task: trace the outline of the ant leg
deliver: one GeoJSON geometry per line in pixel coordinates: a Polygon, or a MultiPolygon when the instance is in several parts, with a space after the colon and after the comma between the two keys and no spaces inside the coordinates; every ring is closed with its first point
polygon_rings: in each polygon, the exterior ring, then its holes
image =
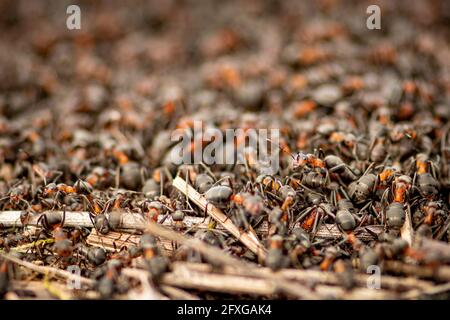
{"type": "Polygon", "coordinates": [[[355,159],[359,164],[360,160],[357,153],[357,149],[358,143],[355,143],[352,149],[352,154],[355,159]]]}
{"type": "Polygon", "coordinates": [[[28,201],[25,200],[20,198],[19,201],[21,203],[25,203],[28,209],[31,210],[31,206],[28,201]]]}
{"type": "Polygon", "coordinates": [[[334,172],[343,168],[347,166],[345,163],[341,163],[341,164],[335,166],[328,170],[331,172],[334,172]]]}
{"type": "Polygon", "coordinates": [[[264,221],[264,217],[263,216],[261,217],[253,223],[252,227],[255,229],[259,227],[260,224],[264,221]]]}
{"type": "Polygon", "coordinates": [[[120,166],[117,166],[116,170],[115,183],[115,188],[118,189],[120,185],[120,166]]]}
{"type": "Polygon", "coordinates": [[[336,190],[332,190],[330,196],[330,202],[335,206],[337,205],[337,201],[336,190]]]}
{"type": "MultiPolygon", "coordinates": [[[[162,196],[164,191],[164,180],[163,173],[160,169],[159,173],[160,185],[160,196],[162,196]]],[[[186,177],[187,176],[188,173],[186,173],[186,177]]],[[[187,178],[186,179],[186,181],[188,181],[187,178]]]]}
{"type": "Polygon", "coordinates": [[[360,217],[356,214],[352,213],[350,214],[355,218],[356,222],[360,223],[362,219],[362,217],[360,217]]]}
{"type": "Polygon", "coordinates": [[[438,171],[436,170],[437,166],[434,162],[430,161],[431,175],[432,173],[433,178],[438,179],[438,175],[437,173],[438,171]]]}
{"type": "Polygon", "coordinates": [[[37,221],[36,225],[39,226],[40,222],[42,225],[43,216],[44,218],[45,214],[41,214],[37,220],[37,221]]]}
{"type": "Polygon", "coordinates": [[[370,204],[371,206],[373,202],[371,201],[369,202],[364,206],[360,209],[360,212],[362,212],[366,210],[366,209],[370,207],[370,204]]]}
{"type": "Polygon", "coordinates": [[[143,167],[141,167],[140,170],[140,177],[142,185],[146,184],[145,183],[146,177],[148,177],[148,173],[147,168],[143,167]]]}
{"type": "Polygon", "coordinates": [[[367,147],[367,151],[365,157],[366,159],[370,160],[370,156],[373,149],[374,148],[377,141],[377,138],[374,138],[371,142],[368,148],[367,147]]]}
{"type": "MultiPolygon", "coordinates": [[[[380,221],[379,213],[376,209],[373,204],[370,207],[371,210],[374,216],[379,223],[382,224],[382,218],[380,221]]],[[[370,211],[369,212],[370,214],[370,211]]]]}
{"type": "Polygon", "coordinates": [[[415,164],[416,162],[413,156],[411,156],[404,166],[406,168],[405,172],[407,175],[411,175],[412,173],[416,171],[415,164]]]}
{"type": "Polygon", "coordinates": [[[340,185],[346,185],[343,181],[341,177],[338,175],[336,175],[336,177],[340,185]]]}
{"type": "Polygon", "coordinates": [[[46,214],[42,214],[39,218],[37,222],[38,225],[41,219],[42,219],[41,224],[44,230],[49,230],[50,228],[46,214]]]}
{"type": "Polygon", "coordinates": [[[258,184],[257,188],[258,186],[259,188],[259,190],[261,194],[264,194],[264,190],[262,184],[258,184]]]}
{"type": "Polygon", "coordinates": [[[88,209],[93,211],[94,209],[93,202],[90,198],[85,195],[81,195],[84,203],[85,203],[85,209],[86,207],[86,202],[87,204],[88,209]]]}
{"type": "Polygon", "coordinates": [[[170,214],[170,212],[167,212],[162,218],[159,223],[159,224],[163,224],[170,214]]]}
{"type": "Polygon", "coordinates": [[[202,223],[205,222],[207,215],[208,217],[207,212],[209,211],[207,211],[209,203],[210,202],[207,202],[205,207],[204,214],[204,221],[203,219],[202,223]]]}
{"type": "Polygon", "coordinates": [[[413,185],[411,189],[413,190],[411,191],[416,191],[418,192],[420,196],[424,198],[425,197],[421,190],[420,189],[420,188],[414,185],[413,185]]]}
{"type": "Polygon", "coordinates": [[[283,186],[282,182],[280,180],[276,179],[275,182],[275,184],[279,186],[277,190],[283,186]]]}
{"type": "Polygon", "coordinates": [[[303,184],[300,183],[299,185],[304,189],[310,192],[318,195],[322,195],[322,194],[310,188],[309,188],[303,184]]]}
{"type": "Polygon", "coordinates": [[[368,175],[367,174],[372,168],[375,164],[375,162],[372,162],[365,171],[362,176],[368,175]]]}
{"type": "Polygon", "coordinates": [[[389,153],[382,162],[383,163],[381,163],[384,167],[390,158],[391,156],[389,153]]]}
{"type": "Polygon", "coordinates": [[[335,215],[324,206],[320,205],[318,206],[329,216],[334,219],[335,219],[335,215]]]}
{"type": "Polygon", "coordinates": [[[318,155],[320,158],[324,158],[325,156],[325,154],[322,148],[319,148],[318,151],[318,155]]]}
{"type": "Polygon", "coordinates": [[[52,179],[52,183],[55,183],[63,174],[63,172],[58,170],[53,172],[57,173],[56,174],[56,176],[52,179]]]}
{"type": "Polygon", "coordinates": [[[90,211],[89,213],[89,217],[94,228],[97,232],[98,233],[100,233],[98,229],[94,220],[93,215],[90,211]]]}
{"type": "Polygon", "coordinates": [[[411,207],[413,207],[417,204],[419,204],[419,207],[421,203],[427,200],[425,199],[424,199],[419,196],[418,197],[412,198],[411,201],[411,207]]]}
{"type": "Polygon", "coordinates": [[[437,235],[436,235],[435,239],[440,240],[445,234],[450,227],[450,216],[449,216],[446,221],[444,225],[437,235]]]}
{"type": "Polygon", "coordinates": [[[360,222],[356,228],[357,229],[361,227],[365,222],[367,220],[368,214],[369,213],[364,213],[364,214],[361,218],[360,222]]]}
{"type": "Polygon", "coordinates": [[[266,190],[266,194],[270,195],[274,198],[280,202],[284,201],[283,200],[282,198],[271,192],[267,191],[266,190]]]}
{"type": "Polygon", "coordinates": [[[330,171],[326,170],[325,179],[325,186],[329,186],[331,182],[330,175],[329,176],[329,172],[330,171]]]}
{"type": "Polygon", "coordinates": [[[239,214],[242,221],[244,225],[244,230],[249,231],[251,226],[246,216],[245,217],[245,213],[241,210],[239,210],[239,214]]]}
{"type": "Polygon", "coordinates": [[[356,178],[358,175],[354,170],[355,169],[350,166],[346,164],[345,163],[345,168],[351,172],[356,178]]]}

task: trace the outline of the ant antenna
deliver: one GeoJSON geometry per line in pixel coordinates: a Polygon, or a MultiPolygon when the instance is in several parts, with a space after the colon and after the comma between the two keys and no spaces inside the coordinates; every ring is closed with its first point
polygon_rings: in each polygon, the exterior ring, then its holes
{"type": "Polygon", "coordinates": [[[278,143],[273,142],[271,139],[267,138],[266,139],[266,140],[278,146],[279,149],[285,153],[291,156],[293,160],[294,158],[295,160],[295,158],[294,154],[293,154],[286,149],[284,148],[278,143]]]}

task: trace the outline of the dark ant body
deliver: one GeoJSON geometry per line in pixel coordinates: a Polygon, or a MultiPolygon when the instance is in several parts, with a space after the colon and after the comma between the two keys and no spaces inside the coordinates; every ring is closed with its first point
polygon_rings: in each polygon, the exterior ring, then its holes
{"type": "Polygon", "coordinates": [[[270,236],[276,234],[283,236],[287,235],[288,229],[288,223],[289,221],[288,214],[278,207],[274,207],[269,214],[269,221],[270,225],[269,230],[269,234],[270,236]]]}
{"type": "Polygon", "coordinates": [[[287,240],[287,244],[289,247],[289,256],[292,266],[296,267],[300,267],[301,265],[302,256],[309,252],[311,248],[311,243],[309,234],[301,228],[294,228],[291,233],[287,240]]]}
{"type": "Polygon", "coordinates": [[[297,215],[296,222],[300,221],[302,228],[309,232],[310,230],[314,235],[320,222],[327,216],[334,220],[336,215],[332,212],[335,210],[333,206],[326,201],[325,197],[320,194],[311,190],[307,193],[307,197],[312,205],[313,206],[308,207],[302,211],[297,215]]]}
{"type": "Polygon", "coordinates": [[[363,175],[357,180],[351,183],[348,188],[348,192],[350,197],[356,201],[356,203],[362,203],[370,199],[374,192],[377,185],[377,177],[374,173],[369,173],[370,166],[363,175]]]}
{"type": "Polygon", "coordinates": [[[198,174],[196,177],[195,182],[195,186],[198,191],[203,194],[204,193],[206,193],[214,184],[214,179],[210,176],[207,174],[198,174]]]}
{"type": "Polygon", "coordinates": [[[338,259],[339,260],[335,261],[333,266],[334,270],[337,275],[339,280],[344,288],[348,290],[352,289],[355,285],[356,284],[355,282],[353,269],[349,261],[348,260],[338,259]]]}
{"type": "Polygon", "coordinates": [[[5,260],[1,261],[0,262],[0,298],[3,298],[4,296],[8,291],[10,279],[9,278],[9,263],[5,260]]]}
{"type": "Polygon", "coordinates": [[[185,215],[184,211],[180,210],[175,210],[172,214],[172,219],[174,223],[174,230],[179,231],[180,231],[184,230],[186,226],[185,225],[183,222],[185,215]]]}
{"type": "Polygon", "coordinates": [[[376,251],[371,248],[367,247],[363,247],[359,255],[359,268],[362,272],[366,273],[369,267],[375,265],[379,264],[379,257],[376,251]]]}
{"type": "Polygon", "coordinates": [[[233,189],[228,186],[220,185],[211,188],[206,192],[205,197],[208,201],[216,206],[221,207],[228,205],[229,202],[233,194],[233,189]]]}
{"type": "Polygon", "coordinates": [[[284,250],[284,244],[283,246],[284,241],[281,236],[276,235],[269,238],[269,248],[267,253],[266,262],[266,266],[273,270],[277,270],[279,269],[286,268],[290,265],[290,261],[289,257],[285,255],[284,250]]]}
{"type": "Polygon", "coordinates": [[[101,265],[105,262],[107,257],[106,252],[103,248],[96,247],[92,247],[80,246],[79,248],[79,252],[85,256],[89,262],[90,263],[96,267],[101,265]]]}
{"type": "Polygon", "coordinates": [[[308,173],[303,174],[302,181],[301,179],[302,184],[308,187],[315,189],[321,188],[324,189],[328,187],[329,183],[328,179],[320,173],[318,172],[312,171],[306,172],[308,173]]]}
{"type": "Polygon", "coordinates": [[[406,212],[405,212],[403,203],[397,202],[393,202],[387,207],[386,212],[387,227],[394,229],[392,230],[398,230],[402,227],[405,222],[406,216],[406,212]]]}
{"type": "Polygon", "coordinates": [[[110,299],[117,290],[117,281],[119,277],[120,271],[122,268],[122,264],[119,260],[113,259],[108,262],[106,269],[105,274],[100,278],[96,285],[98,291],[102,299],[110,299]]]}
{"type": "Polygon", "coordinates": [[[4,202],[2,210],[9,209],[30,209],[30,204],[28,200],[30,200],[29,194],[30,188],[28,184],[20,184],[15,186],[9,190],[6,196],[0,199],[0,203],[4,202]]]}
{"type": "Polygon", "coordinates": [[[144,234],[141,238],[141,240],[139,245],[143,253],[143,257],[145,261],[148,272],[149,271],[150,275],[153,280],[158,280],[168,269],[168,261],[166,257],[162,256],[160,252],[155,238],[149,234],[144,234]]]}
{"type": "Polygon", "coordinates": [[[65,207],[62,214],[54,211],[45,213],[40,216],[37,222],[38,226],[40,224],[46,232],[50,232],[55,240],[54,248],[58,256],[63,257],[68,257],[73,253],[73,248],[72,241],[68,238],[67,234],[63,229],[65,218],[65,207]]]}
{"type": "Polygon", "coordinates": [[[350,211],[346,208],[338,207],[338,211],[336,213],[336,224],[344,231],[350,231],[354,230],[356,226],[356,222],[354,217],[350,211]]]}

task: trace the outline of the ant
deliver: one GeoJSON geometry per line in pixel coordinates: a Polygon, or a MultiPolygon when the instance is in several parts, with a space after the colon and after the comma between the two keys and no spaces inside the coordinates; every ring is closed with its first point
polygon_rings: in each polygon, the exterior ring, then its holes
{"type": "Polygon", "coordinates": [[[54,211],[45,213],[40,216],[37,222],[38,226],[40,224],[45,232],[50,232],[55,241],[54,248],[58,256],[64,258],[68,257],[72,254],[73,250],[72,242],[69,240],[67,235],[63,228],[65,220],[66,211],[64,206],[62,215],[59,213],[54,211]]]}
{"type": "Polygon", "coordinates": [[[273,235],[268,241],[269,248],[267,254],[266,260],[265,262],[266,266],[275,271],[279,269],[286,268],[290,265],[290,259],[285,255],[284,248],[284,239],[278,235],[273,235]]]}
{"type": "Polygon", "coordinates": [[[438,193],[440,188],[440,184],[437,179],[436,164],[427,158],[429,157],[425,154],[419,154],[416,156],[415,165],[416,169],[412,183],[414,190],[417,190],[421,196],[430,200],[434,199],[438,193]],[[431,173],[427,171],[430,169],[431,173]]]}
{"type": "Polygon", "coordinates": [[[169,262],[167,258],[162,255],[160,251],[155,237],[149,234],[143,234],[139,246],[143,253],[143,257],[146,263],[147,269],[150,274],[152,279],[155,280],[159,279],[168,269],[169,262]]]}
{"type": "Polygon", "coordinates": [[[30,189],[28,184],[21,184],[21,182],[20,182],[11,188],[5,197],[1,198],[0,199],[0,203],[6,201],[6,204],[3,205],[3,210],[7,209],[8,208],[14,208],[21,209],[24,207],[19,204],[23,204],[27,207],[25,208],[31,209],[30,203],[26,200],[28,198],[30,189]]]}

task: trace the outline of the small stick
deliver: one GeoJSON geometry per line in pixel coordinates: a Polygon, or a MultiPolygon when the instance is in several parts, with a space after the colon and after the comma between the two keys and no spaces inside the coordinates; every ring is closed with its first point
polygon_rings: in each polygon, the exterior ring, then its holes
{"type": "MultiPolygon", "coordinates": [[[[35,241],[30,243],[15,247],[11,248],[12,251],[20,252],[24,252],[30,248],[41,245],[42,244],[50,244],[55,242],[56,241],[52,238],[48,238],[50,239],[43,239],[35,241]]],[[[0,250],[0,252],[3,252],[3,250],[0,250]]]]}
{"type": "Polygon", "coordinates": [[[248,264],[242,261],[237,259],[230,255],[215,247],[209,245],[199,239],[188,237],[157,224],[153,222],[149,222],[147,230],[150,233],[161,238],[165,238],[178,243],[194,250],[196,250],[208,257],[213,261],[214,261],[218,264],[225,265],[235,265],[236,267],[247,268],[248,264]]]}
{"type": "MultiPolygon", "coordinates": [[[[332,272],[327,272],[314,270],[286,269],[282,269],[276,272],[277,274],[286,280],[293,281],[298,281],[307,283],[312,282],[320,284],[336,285],[340,285],[341,282],[336,274],[332,272]]],[[[395,277],[386,275],[382,275],[380,283],[382,288],[390,289],[398,291],[404,291],[413,289],[426,290],[434,287],[433,283],[429,281],[414,279],[416,278],[395,277]]],[[[177,268],[187,268],[195,271],[204,272],[214,272],[213,268],[211,265],[203,263],[193,263],[176,261],[172,264],[173,270],[177,270],[177,268]]],[[[355,273],[353,277],[357,285],[363,287],[367,287],[367,281],[370,276],[368,275],[355,273]]],[[[254,277],[262,277],[267,275],[273,273],[269,268],[255,268],[251,271],[254,277]]],[[[242,275],[241,271],[232,267],[224,266],[222,270],[225,274],[234,275],[242,275]]]]}
{"type": "MultiPolygon", "coordinates": [[[[65,216],[64,226],[69,227],[84,227],[93,228],[92,222],[89,216],[89,212],[84,211],[78,212],[70,211],[66,211],[65,216]]],[[[124,212],[122,220],[122,227],[125,229],[133,229],[144,230],[146,226],[145,219],[141,216],[142,215],[124,212]]],[[[20,217],[23,211],[0,211],[0,224],[6,227],[21,227],[26,226],[21,223],[20,217]]],[[[46,211],[46,212],[34,214],[29,212],[29,218],[26,224],[28,226],[37,226],[38,224],[39,217],[44,214],[52,211],[46,211]]],[[[62,215],[63,211],[57,211],[62,215]]]]}
{"type": "Polygon", "coordinates": [[[191,289],[196,289],[227,293],[243,294],[262,295],[264,296],[273,295],[277,292],[275,282],[264,279],[244,278],[246,277],[218,274],[194,272],[190,272],[187,270],[186,272],[180,273],[173,272],[166,274],[162,277],[161,282],[167,285],[191,289]]]}
{"type": "Polygon", "coordinates": [[[182,179],[177,176],[173,182],[173,186],[183,193],[187,197],[203,210],[207,209],[207,213],[227,230],[263,261],[265,260],[266,250],[259,241],[255,233],[251,232],[241,232],[239,229],[222,211],[211,204],[193,188],[182,179]]]}
{"type": "MultiPolygon", "coordinates": [[[[210,261],[214,261],[215,264],[224,266],[228,266],[239,269],[242,274],[248,276],[252,276],[257,268],[254,264],[242,261],[226,253],[221,250],[198,239],[187,237],[150,221],[148,225],[147,233],[148,232],[157,236],[169,239],[197,251],[208,257],[210,261]]],[[[283,291],[289,294],[308,299],[317,299],[320,297],[306,286],[298,284],[294,285],[283,279],[275,273],[271,273],[264,276],[269,280],[273,280],[278,290],[283,291]]]]}
{"type": "MultiPolygon", "coordinates": [[[[92,230],[86,241],[88,245],[99,247],[112,252],[120,250],[123,247],[138,246],[141,238],[139,235],[134,235],[112,231],[109,232],[105,235],[98,233],[96,229],[92,229],[92,230]]],[[[164,239],[162,239],[159,241],[163,254],[169,255],[173,251],[172,242],[164,239]]]]}
{"type": "Polygon", "coordinates": [[[175,300],[200,300],[200,298],[186,291],[172,286],[166,285],[161,285],[160,288],[163,292],[175,300]]]}
{"type": "MultiPolygon", "coordinates": [[[[67,211],[64,225],[67,227],[81,227],[94,228],[87,212],[75,212],[67,211]]],[[[132,230],[144,230],[147,226],[145,219],[139,213],[125,213],[123,217],[122,229],[127,231],[132,230]]],[[[22,211],[0,211],[0,225],[7,227],[23,227],[20,218],[22,211]]],[[[316,234],[316,238],[335,239],[342,237],[342,233],[338,229],[335,224],[322,224],[316,234]]],[[[375,237],[365,230],[366,228],[375,234],[380,234],[383,230],[383,226],[374,225],[362,228],[355,234],[357,238],[363,241],[373,240],[375,237]]],[[[183,222],[188,229],[194,227],[197,229],[208,229],[208,223],[203,221],[204,217],[185,216],[183,222]]],[[[268,225],[267,221],[263,221],[259,227],[255,230],[259,235],[264,236],[268,234],[268,225]]],[[[38,218],[46,212],[42,213],[31,215],[27,225],[36,227],[38,218]]],[[[159,216],[157,222],[167,226],[171,226],[173,222],[170,215],[163,221],[163,217],[159,216]]],[[[216,228],[219,230],[226,230],[222,225],[218,224],[216,228]]],[[[298,222],[295,227],[301,226],[298,222]]]]}
{"type": "MultiPolygon", "coordinates": [[[[10,291],[18,291],[19,294],[17,298],[20,299],[37,299],[41,300],[46,299],[44,300],[54,299],[54,295],[47,289],[42,281],[37,281],[15,280],[10,281],[10,291]],[[32,297],[28,296],[23,297],[20,293],[26,291],[31,292],[36,296],[32,297]]],[[[50,285],[54,288],[56,287],[59,292],[64,292],[66,297],[70,297],[69,290],[66,289],[65,286],[57,282],[55,282],[50,285]]]]}
{"type": "MultiPolygon", "coordinates": [[[[203,272],[180,267],[172,272],[164,275],[161,279],[162,283],[185,288],[194,289],[207,290],[217,292],[258,295],[271,297],[279,293],[278,280],[271,278],[260,278],[256,277],[209,272],[203,272]]],[[[385,290],[376,290],[364,288],[356,288],[350,291],[346,291],[342,288],[337,286],[318,285],[314,287],[315,296],[319,298],[356,299],[391,299],[396,298],[396,294],[390,292],[385,290]]],[[[305,293],[301,291],[300,287],[297,282],[289,281],[290,291],[285,293],[292,297],[305,298],[305,293]]]]}
{"type": "Polygon", "coordinates": [[[419,297],[426,295],[430,295],[428,296],[434,295],[448,291],[450,291],[450,282],[441,285],[437,285],[422,291],[420,290],[412,290],[401,297],[404,299],[414,299],[421,298],[419,297]]]}

